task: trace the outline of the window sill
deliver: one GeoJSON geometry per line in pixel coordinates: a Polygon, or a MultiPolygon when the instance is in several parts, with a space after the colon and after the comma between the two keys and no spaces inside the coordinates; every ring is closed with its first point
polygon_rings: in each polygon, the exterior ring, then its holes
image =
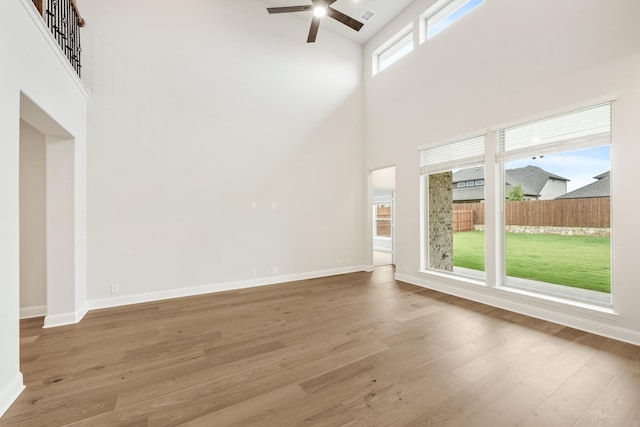
{"type": "Polygon", "coordinates": [[[525,297],[528,301],[532,298],[556,304],[565,308],[569,307],[583,313],[594,314],[600,317],[610,320],[616,320],[619,316],[610,304],[605,306],[592,302],[587,302],[570,299],[559,296],[546,294],[503,285],[493,288],[500,292],[525,297]]]}
{"type": "Polygon", "coordinates": [[[487,287],[484,278],[477,275],[468,275],[460,274],[459,269],[457,268],[452,272],[448,272],[433,270],[424,270],[426,269],[419,270],[419,274],[420,273],[431,276],[455,280],[462,283],[469,284],[475,286],[487,287]]]}

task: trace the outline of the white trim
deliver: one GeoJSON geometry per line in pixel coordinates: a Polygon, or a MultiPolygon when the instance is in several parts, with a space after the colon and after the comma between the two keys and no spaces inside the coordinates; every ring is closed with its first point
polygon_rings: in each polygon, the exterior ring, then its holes
{"type": "Polygon", "coordinates": [[[26,307],[20,309],[20,319],[26,319],[45,316],[47,307],[46,305],[42,305],[38,306],[26,307]]]}
{"type": "Polygon", "coordinates": [[[413,21],[387,40],[385,42],[372,52],[372,76],[375,76],[382,71],[403,57],[407,55],[415,49],[415,37],[413,37],[413,21]],[[380,66],[380,57],[394,47],[410,34],[412,35],[411,44],[411,50],[391,62],[381,69],[380,66]]]}
{"type": "Polygon", "coordinates": [[[150,302],[199,295],[264,286],[279,284],[288,282],[318,278],[364,271],[370,271],[367,266],[361,265],[302,273],[241,281],[230,282],[183,288],[114,297],[91,300],[87,303],[90,310],[116,307],[134,304],[150,302]]]}
{"type": "Polygon", "coordinates": [[[58,44],[44,22],[43,18],[39,14],[34,5],[32,0],[20,0],[23,6],[51,48],[58,59],[63,65],[68,74],[72,77],[72,79],[85,98],[89,97],[90,93],[89,89],[84,84],[74,69],[71,65],[58,44]]]}
{"type": "Polygon", "coordinates": [[[85,301],[82,305],[75,313],[75,322],[73,323],[79,323],[89,311],[89,306],[87,301],[85,301]]]}
{"type": "Polygon", "coordinates": [[[491,132],[497,132],[503,129],[509,128],[526,124],[533,122],[551,118],[557,116],[571,113],[580,110],[589,108],[616,101],[618,97],[617,93],[613,93],[589,100],[569,106],[523,118],[510,122],[491,127],[491,132]]]}
{"type": "Polygon", "coordinates": [[[618,314],[605,308],[596,306],[591,307],[581,306],[569,301],[565,303],[552,301],[543,299],[538,296],[532,297],[514,292],[510,288],[507,293],[502,289],[462,286],[411,276],[406,274],[396,273],[394,279],[407,283],[441,292],[532,317],[613,339],[640,346],[640,332],[614,325],[619,318],[618,314]]]}
{"type": "Polygon", "coordinates": [[[60,326],[69,325],[77,323],[76,320],[76,312],[70,312],[66,313],[51,315],[47,315],[45,316],[43,328],[47,328],[60,326]]]}
{"type": "Polygon", "coordinates": [[[52,315],[47,315],[45,316],[43,328],[48,328],[69,325],[76,324],[80,322],[88,312],[88,304],[85,302],[79,309],[74,312],[64,313],[52,315]]]}
{"type": "Polygon", "coordinates": [[[23,381],[23,376],[21,372],[17,372],[13,379],[1,388],[0,389],[0,418],[4,414],[15,401],[21,393],[25,388],[23,381]]]}
{"type": "Polygon", "coordinates": [[[425,11],[419,15],[419,44],[421,45],[428,40],[427,35],[428,28],[427,21],[429,18],[449,3],[452,0],[438,0],[430,7],[425,11]]]}
{"type": "Polygon", "coordinates": [[[472,0],[440,0],[435,3],[419,16],[420,28],[419,41],[421,45],[434,37],[449,26],[457,22],[477,7],[484,3],[484,0],[482,0],[472,8],[467,10],[463,15],[458,16],[458,17],[436,33],[429,37],[429,21],[442,11],[449,8],[449,12],[445,12],[445,16],[434,25],[436,26],[441,22],[445,21],[458,11],[466,6],[472,0]],[[449,7],[457,2],[460,3],[457,7],[449,7]]]}

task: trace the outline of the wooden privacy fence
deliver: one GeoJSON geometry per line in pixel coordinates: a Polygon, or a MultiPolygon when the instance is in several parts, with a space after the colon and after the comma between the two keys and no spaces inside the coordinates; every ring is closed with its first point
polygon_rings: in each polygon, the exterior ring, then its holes
{"type": "Polygon", "coordinates": [[[464,231],[469,231],[474,229],[474,219],[473,221],[474,214],[473,210],[453,210],[453,232],[464,231]]]}
{"type": "MultiPolygon", "coordinates": [[[[509,202],[505,202],[506,210],[506,225],[537,226],[573,227],[610,228],[610,197],[596,198],[564,199],[509,202]]],[[[466,211],[471,210],[473,214],[473,224],[485,224],[484,203],[456,203],[454,207],[454,216],[456,211],[466,211]]]]}

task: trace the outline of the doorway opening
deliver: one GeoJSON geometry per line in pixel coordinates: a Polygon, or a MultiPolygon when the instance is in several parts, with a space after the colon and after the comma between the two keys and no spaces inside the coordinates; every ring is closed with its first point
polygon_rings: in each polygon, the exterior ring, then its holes
{"type": "Polygon", "coordinates": [[[28,123],[21,119],[20,123],[19,158],[19,201],[20,223],[20,319],[46,316],[47,278],[46,229],[46,135],[28,123]]]}
{"type": "Polygon", "coordinates": [[[371,172],[372,178],[372,231],[373,263],[374,267],[379,266],[395,264],[395,167],[395,166],[376,170],[371,172]]]}
{"type": "Polygon", "coordinates": [[[44,316],[43,325],[48,327],[77,322],[76,281],[76,240],[77,234],[76,189],[79,183],[76,173],[76,147],[74,137],[30,98],[21,93],[20,100],[19,177],[20,241],[20,319],[44,316]]]}

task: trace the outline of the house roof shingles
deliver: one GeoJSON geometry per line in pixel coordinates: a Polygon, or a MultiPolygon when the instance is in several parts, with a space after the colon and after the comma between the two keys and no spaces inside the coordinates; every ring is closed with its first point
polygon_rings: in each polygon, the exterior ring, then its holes
{"type": "Polygon", "coordinates": [[[507,184],[507,188],[521,184],[526,196],[539,196],[541,191],[548,181],[550,179],[565,181],[569,181],[568,179],[541,169],[540,167],[529,165],[523,168],[511,169],[505,171],[505,183],[507,184]]]}
{"type": "MultiPolygon", "coordinates": [[[[506,192],[512,187],[521,183],[525,196],[538,197],[541,191],[549,179],[565,181],[570,181],[568,179],[546,171],[536,166],[529,165],[523,168],[509,169],[505,171],[505,176],[506,192]]],[[[454,183],[470,180],[484,179],[484,167],[476,167],[459,170],[453,174],[453,184],[454,182],[453,197],[453,201],[478,201],[484,199],[484,187],[465,187],[457,188],[454,183]]]]}
{"type": "Polygon", "coordinates": [[[605,172],[605,173],[595,176],[596,181],[560,196],[555,199],[568,199],[585,198],[610,197],[610,172],[605,172]]]}

